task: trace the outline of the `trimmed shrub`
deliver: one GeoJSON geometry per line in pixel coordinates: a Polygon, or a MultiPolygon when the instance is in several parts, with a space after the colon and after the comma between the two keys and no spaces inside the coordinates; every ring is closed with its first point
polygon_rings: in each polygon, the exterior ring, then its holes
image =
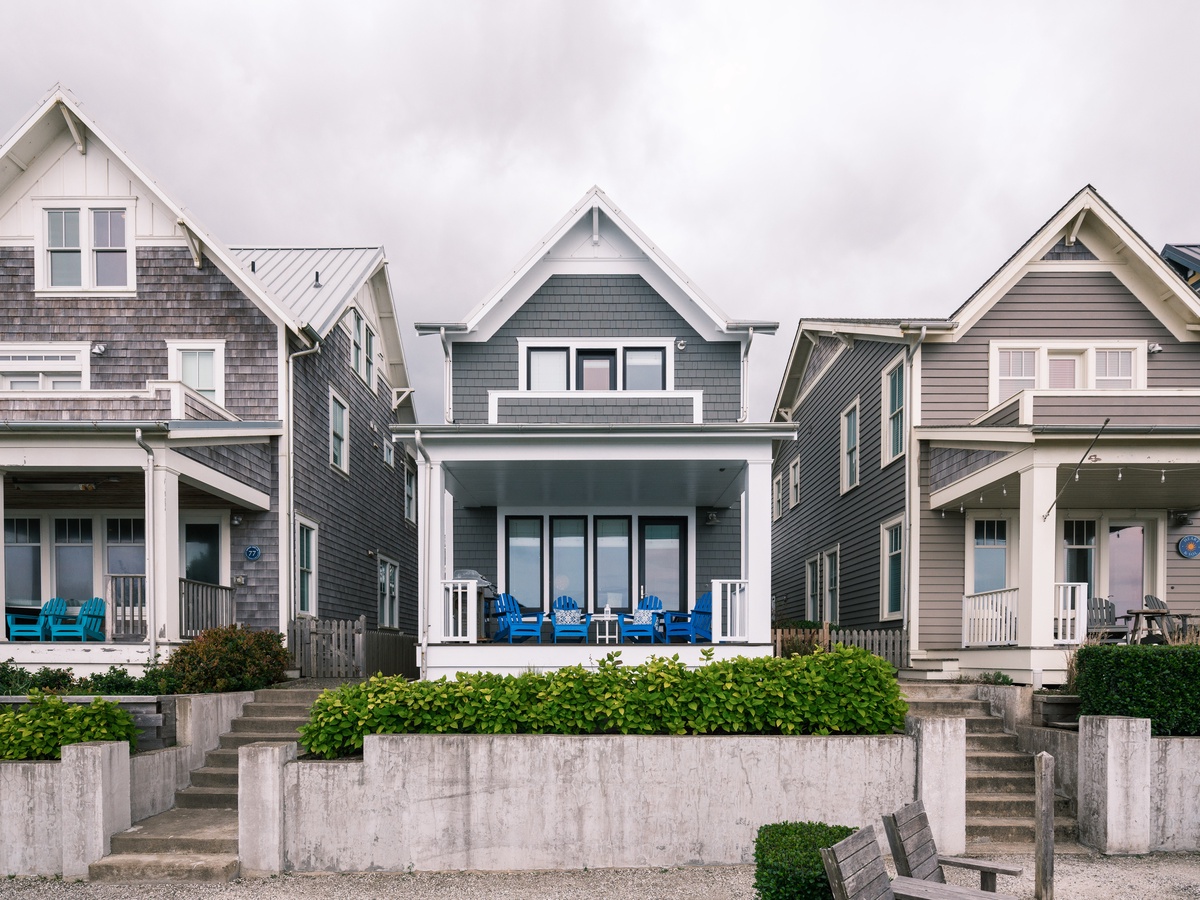
{"type": "Polygon", "coordinates": [[[610,653],[593,672],[576,665],[553,672],[503,676],[489,673],[458,673],[454,680],[408,682],[402,678],[377,676],[364,683],[345,685],[318,698],[301,733],[301,743],[314,755],[329,759],[359,752],[368,733],[726,734],[885,734],[902,728],[906,709],[890,664],[864,650],[838,645],[833,651],[786,658],[761,657],[716,661],[691,670],[677,658],[653,657],[636,666],[623,666],[618,652],[610,653]]]}
{"type": "Polygon", "coordinates": [[[72,692],[84,694],[109,695],[128,695],[142,693],[143,679],[131,675],[123,667],[111,666],[106,672],[80,678],[72,692]]]}
{"type": "Polygon", "coordinates": [[[279,633],[265,631],[251,631],[236,625],[205,630],[193,640],[178,647],[162,666],[148,670],[142,681],[144,685],[158,687],[153,693],[207,693],[231,691],[257,690],[284,680],[291,659],[279,633]]]}
{"type": "Polygon", "coordinates": [[[30,693],[29,702],[0,712],[0,759],[17,760],[41,760],[60,759],[62,745],[93,741],[128,741],[131,752],[136,748],[137,730],[132,715],[115,703],[97,698],[91,704],[67,703],[57,696],[35,690],[30,693]]]}
{"type": "Polygon", "coordinates": [[[832,897],[832,892],[819,851],[822,847],[830,847],[853,834],[857,829],[815,822],[782,822],[760,826],[755,841],[755,877],[754,886],[761,900],[825,900],[832,897]]]}
{"type": "Polygon", "coordinates": [[[1077,690],[1080,697],[1081,715],[1129,716],[1151,719],[1154,736],[1200,736],[1200,705],[1195,698],[1200,697],[1200,645],[1096,645],[1081,646],[1075,656],[1077,690]]]}

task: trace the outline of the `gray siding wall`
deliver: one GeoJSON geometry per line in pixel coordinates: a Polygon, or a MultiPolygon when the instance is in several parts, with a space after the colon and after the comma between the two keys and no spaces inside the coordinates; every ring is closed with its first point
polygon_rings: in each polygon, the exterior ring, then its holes
{"type": "Polygon", "coordinates": [[[498,593],[502,588],[498,582],[498,564],[497,555],[498,539],[495,507],[464,508],[456,506],[454,513],[454,569],[467,568],[476,570],[495,585],[498,593]]]}
{"type": "Polygon", "coordinates": [[[217,471],[228,475],[260,491],[269,492],[277,480],[275,461],[278,439],[273,438],[266,444],[237,445],[225,447],[204,447],[182,448],[178,451],[181,455],[195,460],[217,471]]]}
{"type": "Polygon", "coordinates": [[[919,482],[921,495],[920,510],[920,599],[919,646],[926,649],[961,648],[962,627],[961,618],[965,581],[965,515],[949,509],[944,514],[929,508],[929,450],[927,442],[922,442],[919,482]]]}
{"type": "Polygon", "coordinates": [[[955,344],[925,343],[922,348],[922,413],[924,425],[964,424],[987,412],[988,389],[988,345],[991,340],[1029,340],[1066,339],[1087,342],[1126,340],[1143,340],[1160,342],[1165,350],[1148,358],[1147,387],[1152,388],[1200,388],[1200,346],[1180,344],[1111,273],[1040,272],[1028,274],[955,344]]]}
{"type": "Polygon", "coordinates": [[[498,404],[498,423],[584,423],[602,421],[617,421],[625,423],[690,423],[694,420],[692,400],[686,398],[626,399],[617,394],[583,395],[577,399],[541,398],[501,398],[498,404]]]}
{"type": "Polygon", "coordinates": [[[843,345],[840,340],[830,337],[819,337],[811,352],[800,388],[801,393],[820,378],[821,374],[837,352],[843,345]]]}
{"type": "Polygon", "coordinates": [[[1034,397],[1033,418],[1035,425],[1067,425],[1099,428],[1106,418],[1111,418],[1110,427],[1129,426],[1149,426],[1200,427],[1200,401],[1192,397],[1182,403],[1178,397],[1162,396],[1115,395],[1110,392],[1096,392],[1090,395],[1064,397],[1040,396],[1034,397]]]}
{"type": "Polygon", "coordinates": [[[929,454],[930,478],[932,489],[937,490],[981,469],[1008,455],[1007,451],[995,451],[937,448],[933,448],[929,454]]]}
{"type": "Polygon", "coordinates": [[[1173,612],[1187,614],[1193,617],[1189,624],[1193,629],[1200,614],[1200,567],[1195,560],[1190,560],[1179,555],[1177,548],[1179,540],[1188,535],[1195,535],[1200,527],[1200,517],[1196,517],[1190,525],[1169,525],[1167,531],[1167,541],[1165,550],[1166,564],[1166,594],[1164,599],[1173,612]]]}
{"type": "Polygon", "coordinates": [[[404,449],[397,447],[395,468],[384,463],[382,445],[391,438],[387,427],[396,421],[390,407],[390,392],[380,380],[378,393],[373,393],[351,368],[349,337],[340,326],[333,329],[319,352],[295,359],[296,452],[295,471],[297,513],[318,525],[318,615],[322,618],[353,618],[365,613],[370,629],[378,626],[378,555],[399,563],[400,603],[399,627],[409,633],[416,633],[417,589],[417,528],[403,516],[404,449]],[[329,463],[329,398],[331,385],[350,407],[349,476],[329,463]]]}
{"type": "Polygon", "coordinates": [[[709,507],[696,508],[696,526],[695,544],[696,572],[695,598],[711,590],[711,580],[716,579],[737,579],[741,577],[741,510],[740,501],[727,509],[718,510],[718,524],[710,526],[705,524],[709,507]]]}
{"type": "Polygon", "coordinates": [[[242,419],[278,419],[276,326],[206,258],[201,269],[195,269],[189,251],[180,247],[137,248],[137,297],[129,298],[34,296],[34,252],[32,247],[0,247],[0,290],[7,312],[0,320],[0,341],[100,341],[107,345],[106,355],[91,357],[91,386],[103,390],[144,389],[147,381],[167,379],[168,359],[165,340],[211,338],[225,340],[226,408],[242,419]]]}
{"type": "Polygon", "coordinates": [[[65,398],[45,394],[34,397],[8,397],[3,400],[4,417],[9,420],[24,421],[125,420],[151,420],[160,421],[170,418],[170,404],[167,392],[156,392],[154,399],[134,397],[104,398],[83,397],[65,398]]]}
{"type": "MultiPolygon", "coordinates": [[[[688,341],[685,351],[674,351],[675,389],[704,391],[704,417],[706,422],[733,422],[740,415],[740,342],[707,342],[638,275],[568,276],[554,275],[485,343],[455,343],[453,354],[453,400],[455,421],[464,424],[487,423],[488,390],[515,390],[520,387],[517,337],[554,338],[613,338],[670,337],[688,341]]],[[[619,409],[611,419],[606,415],[589,416],[588,421],[626,421],[619,409]]]]}
{"type": "Polygon", "coordinates": [[[783,476],[784,512],[772,526],[772,580],[777,620],[805,618],[805,560],[840,543],[840,625],[858,627],[879,624],[880,600],[880,524],[904,512],[904,456],[881,469],[881,372],[901,349],[896,343],[859,340],[830,366],[793,417],[799,428],[800,441],[779,443],[773,474],[783,476]],[[840,450],[841,412],[859,396],[860,484],[845,494],[840,494],[840,450]],[[787,508],[789,465],[800,455],[801,501],[795,508],[787,508]]]}

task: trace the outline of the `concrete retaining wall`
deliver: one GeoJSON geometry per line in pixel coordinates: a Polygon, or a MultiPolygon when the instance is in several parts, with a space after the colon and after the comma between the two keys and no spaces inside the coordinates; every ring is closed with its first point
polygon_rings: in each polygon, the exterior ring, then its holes
{"type": "Polygon", "coordinates": [[[1152,850],[1173,851],[1200,851],[1200,741],[1200,737],[1181,738],[1152,738],[1150,742],[1150,769],[1149,773],[1151,798],[1150,845],[1152,850]]]}
{"type": "MultiPolygon", "coordinates": [[[[751,863],[758,826],[784,820],[815,820],[856,826],[871,823],[915,798],[918,789],[917,734],[870,737],[784,737],[380,735],[366,737],[363,761],[297,762],[277,745],[252,745],[239,751],[239,808],[246,817],[240,835],[243,873],[302,871],[565,869],[751,863]]],[[[920,787],[927,801],[951,808],[964,805],[965,781],[936,777],[920,787]],[[960,795],[946,802],[938,792],[960,795]]]]}
{"type": "Polygon", "coordinates": [[[1054,776],[1056,793],[1072,800],[1078,800],[1078,788],[1079,733],[1069,730],[1026,725],[1017,728],[1018,744],[1020,751],[1035,755],[1040,752],[1046,752],[1055,758],[1054,776]]]}

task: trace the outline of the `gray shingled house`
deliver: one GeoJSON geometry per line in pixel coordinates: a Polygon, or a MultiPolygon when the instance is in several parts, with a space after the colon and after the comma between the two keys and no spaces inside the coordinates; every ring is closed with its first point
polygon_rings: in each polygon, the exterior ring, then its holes
{"type": "Polygon", "coordinates": [[[259,629],[283,629],[295,615],[347,618],[367,614],[371,626],[415,629],[415,466],[388,441],[388,426],[414,419],[385,256],[381,248],[228,249],[204,230],[96,126],[69,92],[56,86],[0,146],[0,457],[5,545],[0,567],[7,613],[35,613],[47,598],[63,597],[71,608],[96,595],[107,601],[103,643],[10,642],[0,652],[28,665],[69,665],[82,672],[111,663],[136,667],[208,626],[235,621],[259,629]]]}
{"type": "Polygon", "coordinates": [[[943,320],[802,320],[778,396],[774,419],[799,426],[800,443],[781,446],[774,467],[775,512],[773,574],[779,617],[834,620],[845,626],[907,626],[914,665],[938,675],[1003,670],[1022,683],[1060,683],[1069,650],[1102,620],[1142,608],[1144,595],[1154,595],[1178,613],[1200,614],[1200,561],[1195,560],[1195,514],[1200,507],[1200,304],[1182,275],[1195,273],[1185,262],[1167,263],[1089,185],[1074,196],[950,317],[943,320]]]}
{"type": "MultiPolygon", "coordinates": [[[[444,422],[392,430],[417,457],[421,525],[420,630],[422,669],[429,678],[461,670],[521,671],[593,663],[618,645],[601,643],[614,628],[594,619],[585,643],[553,644],[549,621],[554,599],[569,595],[586,615],[629,614],[644,594],[659,597],[665,611],[688,612],[704,594],[712,594],[712,646],[717,655],[770,653],[770,476],[772,439],[793,436],[794,427],[748,422],[747,358],[754,336],[774,333],[778,323],[730,320],[599,188],[592,188],[462,321],[418,323],[417,332],[439,338],[445,351],[444,422]],[[546,615],[541,642],[530,636],[520,643],[498,642],[479,589],[483,582],[513,596],[525,610],[546,615]]],[[[665,649],[661,644],[621,644],[628,662],[665,649]]],[[[672,645],[688,662],[700,661],[700,643],[672,645]]]]}

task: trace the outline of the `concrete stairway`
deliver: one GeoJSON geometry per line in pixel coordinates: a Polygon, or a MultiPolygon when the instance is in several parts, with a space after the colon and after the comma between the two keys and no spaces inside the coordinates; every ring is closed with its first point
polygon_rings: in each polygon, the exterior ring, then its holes
{"type": "Polygon", "coordinates": [[[135,824],[131,829],[113,836],[110,855],[89,866],[89,880],[107,882],[218,882],[234,880],[238,875],[238,747],[260,741],[293,741],[299,739],[298,728],[307,721],[309,709],[321,690],[286,687],[256,691],[254,700],[244,706],[241,717],[233,721],[231,731],[220,736],[218,748],[207,752],[204,766],[192,772],[191,785],[176,792],[175,808],[135,824]]]}
{"type": "MultiPolygon", "coordinates": [[[[988,703],[977,699],[977,685],[928,682],[903,682],[902,687],[913,715],[962,717],[966,721],[966,833],[969,855],[984,856],[1000,852],[1030,850],[1034,840],[1034,769],[1032,756],[1019,750],[1016,735],[1004,733],[1001,720],[991,715],[988,703]]],[[[1055,843],[1073,844],[1076,840],[1076,824],[1070,802],[1063,798],[1056,798],[1055,823],[1055,843]]]]}

